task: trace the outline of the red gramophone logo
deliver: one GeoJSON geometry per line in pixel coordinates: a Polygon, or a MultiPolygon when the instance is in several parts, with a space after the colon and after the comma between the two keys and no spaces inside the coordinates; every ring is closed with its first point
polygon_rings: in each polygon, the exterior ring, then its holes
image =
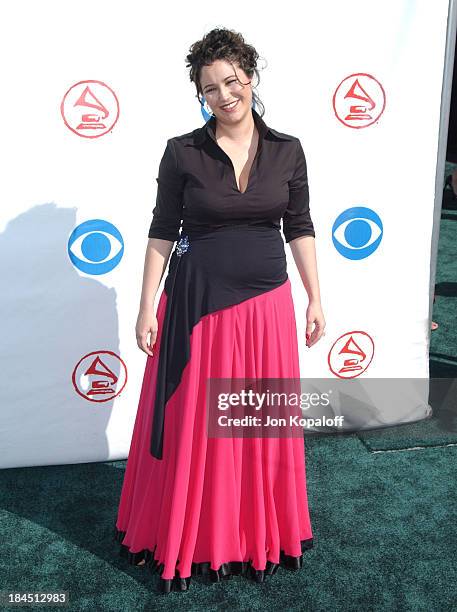
{"type": "Polygon", "coordinates": [[[341,336],[335,342],[331,348],[328,355],[328,363],[331,371],[340,378],[349,379],[357,377],[367,369],[373,359],[374,351],[374,343],[371,337],[366,332],[360,331],[351,331],[341,336]]]}
{"type": "Polygon", "coordinates": [[[113,352],[109,351],[95,351],[84,356],[78,363],[73,371],[72,378],[73,384],[77,393],[86,399],[95,402],[105,402],[110,400],[119,395],[125,387],[127,380],[127,369],[123,360],[113,352]]]}
{"type": "Polygon", "coordinates": [[[61,103],[61,113],[64,121],[68,128],[80,136],[87,138],[96,138],[103,135],[112,130],[119,117],[119,105],[118,100],[113,90],[103,82],[96,80],[87,80],[76,83],[66,92],[61,103]]]}
{"type": "Polygon", "coordinates": [[[342,80],[335,92],[333,98],[333,106],[336,117],[346,126],[357,129],[364,128],[369,126],[378,121],[385,108],[386,100],[385,92],[380,82],[371,75],[366,73],[357,73],[349,76],[342,80]]]}

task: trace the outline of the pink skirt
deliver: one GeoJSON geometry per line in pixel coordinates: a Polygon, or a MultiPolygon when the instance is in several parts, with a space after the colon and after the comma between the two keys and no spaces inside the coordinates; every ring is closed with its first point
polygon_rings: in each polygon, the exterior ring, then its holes
{"type": "Polygon", "coordinates": [[[168,297],[163,290],[157,308],[158,331],[153,356],[148,355],[113,536],[120,545],[120,553],[135,565],[142,561],[160,576],[160,590],[187,590],[192,576],[207,575],[215,582],[238,573],[260,582],[277,571],[279,566],[297,570],[302,566],[304,552],[314,546],[307,498],[304,439],[300,437],[212,438],[207,436],[205,386],[208,378],[300,378],[296,323],[290,280],[286,278],[279,286],[202,317],[193,327],[190,336],[190,356],[183,369],[179,383],[166,403],[163,432],[163,454],[161,459],[152,456],[150,450],[159,357],[163,342],[163,330],[168,297]]]}

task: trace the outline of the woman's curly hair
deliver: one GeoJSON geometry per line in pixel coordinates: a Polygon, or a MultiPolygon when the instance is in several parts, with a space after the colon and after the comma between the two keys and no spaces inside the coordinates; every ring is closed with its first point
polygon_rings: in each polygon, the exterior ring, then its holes
{"type": "MultiPolygon", "coordinates": [[[[192,44],[186,57],[186,67],[190,69],[190,81],[195,83],[199,102],[203,105],[202,98],[203,94],[200,81],[202,67],[210,65],[216,60],[225,60],[231,63],[238,80],[242,84],[232,63],[237,62],[250,80],[255,75],[259,84],[260,80],[257,64],[259,55],[254,47],[246,43],[242,35],[232,30],[224,28],[215,28],[208,33],[200,40],[192,44]]],[[[260,115],[264,115],[264,106],[254,89],[252,93],[256,107],[260,106],[261,110],[260,115]]]]}

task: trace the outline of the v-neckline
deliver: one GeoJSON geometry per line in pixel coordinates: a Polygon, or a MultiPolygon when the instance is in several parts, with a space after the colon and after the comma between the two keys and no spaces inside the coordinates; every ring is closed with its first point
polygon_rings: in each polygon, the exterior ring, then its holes
{"type": "Polygon", "coordinates": [[[262,148],[264,136],[269,129],[253,107],[251,107],[254,123],[258,136],[257,148],[249,173],[245,191],[240,190],[236,179],[235,168],[232,160],[228,154],[222,148],[217,141],[216,135],[217,123],[215,115],[211,116],[206,125],[207,131],[213,141],[223,153],[229,161],[232,169],[232,176],[233,186],[238,195],[241,196],[245,195],[249,190],[251,185],[251,181],[255,172],[255,165],[258,160],[256,160],[262,148]]]}
{"type": "Polygon", "coordinates": [[[257,149],[252,162],[249,172],[245,191],[240,190],[237,182],[235,168],[233,162],[231,158],[219,144],[215,134],[215,141],[217,145],[229,160],[232,170],[232,175],[235,189],[239,195],[243,196],[249,189],[255,163],[259,152],[261,147],[261,138],[259,130],[256,126],[258,136],[257,149]]]}
{"type": "Polygon", "coordinates": [[[230,161],[232,169],[233,180],[234,182],[235,188],[239,195],[244,195],[248,190],[250,185],[250,181],[253,169],[254,163],[255,163],[258,151],[257,151],[255,155],[250,168],[245,190],[241,191],[238,185],[236,177],[235,168],[233,164],[233,162],[230,157],[226,154],[230,161]]]}

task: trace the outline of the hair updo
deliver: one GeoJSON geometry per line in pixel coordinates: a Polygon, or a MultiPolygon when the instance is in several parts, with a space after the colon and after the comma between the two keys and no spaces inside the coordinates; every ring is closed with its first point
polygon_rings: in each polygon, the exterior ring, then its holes
{"type": "MultiPolygon", "coordinates": [[[[201,96],[203,96],[200,79],[202,67],[210,65],[216,60],[225,60],[231,63],[238,81],[244,85],[236,73],[236,69],[232,62],[237,62],[250,80],[255,75],[259,84],[260,80],[257,64],[259,55],[254,47],[246,43],[242,35],[232,30],[224,28],[215,28],[205,35],[202,39],[192,44],[186,57],[186,67],[190,69],[190,81],[195,83],[197,92],[196,96],[203,107],[201,96]]],[[[263,117],[264,111],[264,106],[253,88],[252,95],[256,105],[263,109],[258,113],[263,117]]]]}

